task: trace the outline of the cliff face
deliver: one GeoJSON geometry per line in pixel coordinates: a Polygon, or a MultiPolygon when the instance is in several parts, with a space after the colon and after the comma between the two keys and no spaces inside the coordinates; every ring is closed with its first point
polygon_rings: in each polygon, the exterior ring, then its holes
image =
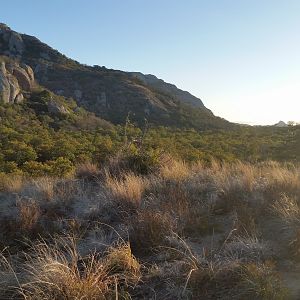
{"type": "Polygon", "coordinates": [[[20,65],[15,62],[10,62],[0,61],[0,102],[5,103],[19,103],[23,101],[25,95],[31,92],[35,84],[34,79],[34,74],[31,68],[24,64],[20,65]]]}
{"type": "Polygon", "coordinates": [[[171,84],[166,83],[152,75],[146,75],[139,73],[129,73],[98,66],[89,66],[83,65],[65,56],[34,37],[28,35],[15,32],[4,24],[0,24],[0,55],[19,61],[19,68],[15,67],[12,73],[7,65],[3,65],[1,73],[3,78],[2,83],[2,97],[5,102],[16,102],[21,101],[22,96],[18,96],[24,90],[29,90],[33,82],[33,73],[38,84],[47,88],[56,94],[75,99],[77,104],[105,119],[117,123],[124,122],[128,113],[131,113],[131,118],[141,124],[145,118],[150,122],[161,125],[169,125],[176,126],[179,119],[183,126],[190,127],[190,121],[199,124],[195,127],[201,127],[202,119],[206,127],[226,127],[229,123],[223,119],[217,118],[203,104],[201,100],[171,84]],[[17,76],[19,87],[10,75],[17,76]],[[30,77],[30,82],[24,79],[30,77]],[[21,76],[23,81],[20,87],[21,76]]]}

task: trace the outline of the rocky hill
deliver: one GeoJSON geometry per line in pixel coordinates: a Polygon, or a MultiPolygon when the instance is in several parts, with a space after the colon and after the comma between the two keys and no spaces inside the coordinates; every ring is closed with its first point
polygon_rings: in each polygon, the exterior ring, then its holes
{"type": "Polygon", "coordinates": [[[288,123],[287,125],[284,121],[279,121],[279,122],[274,125],[274,126],[279,127],[288,127],[288,123]]]}
{"type": "MultiPolygon", "coordinates": [[[[160,125],[184,127],[192,127],[200,129],[211,128],[225,128],[233,126],[225,120],[214,116],[212,112],[205,107],[201,100],[182,90],[173,85],[166,83],[152,75],[144,75],[140,73],[129,73],[98,66],[87,66],[68,58],[36,38],[25,34],[20,34],[12,30],[6,24],[0,24],[0,56],[13,58],[16,62],[14,66],[2,64],[1,70],[2,78],[9,73],[9,77],[15,87],[11,96],[5,95],[4,102],[18,102],[23,97],[12,76],[18,76],[17,82],[22,75],[32,79],[34,75],[39,85],[44,86],[55,94],[74,99],[79,105],[101,117],[114,123],[121,123],[125,121],[127,115],[131,112],[131,118],[138,123],[143,123],[145,118],[151,123],[160,125]]],[[[0,84],[7,87],[9,83],[2,80],[0,84]]],[[[21,82],[21,90],[26,91],[21,82]]]]}

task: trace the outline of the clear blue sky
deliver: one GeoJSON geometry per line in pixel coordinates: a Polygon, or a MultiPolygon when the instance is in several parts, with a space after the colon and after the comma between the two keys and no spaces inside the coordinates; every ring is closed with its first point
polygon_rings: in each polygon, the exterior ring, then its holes
{"type": "Polygon", "coordinates": [[[6,23],[14,30],[36,36],[43,41],[70,57],[83,63],[103,65],[110,68],[151,73],[188,91],[201,98],[207,107],[215,113],[232,121],[250,122],[256,124],[271,124],[281,120],[300,120],[300,0],[294,0],[125,0],[15,0],[1,2],[0,21],[6,23]]]}

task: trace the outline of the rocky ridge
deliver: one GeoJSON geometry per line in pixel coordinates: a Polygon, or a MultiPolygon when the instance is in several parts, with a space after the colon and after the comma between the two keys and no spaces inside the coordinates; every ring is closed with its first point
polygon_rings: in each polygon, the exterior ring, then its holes
{"type": "Polygon", "coordinates": [[[10,29],[6,24],[2,23],[0,23],[0,46],[4,48],[3,55],[11,56],[20,58],[22,55],[24,51],[24,43],[21,35],[18,33],[10,29]]]}
{"type": "Polygon", "coordinates": [[[0,23],[0,56],[13,59],[19,67],[11,73],[6,63],[1,68],[2,83],[2,102],[16,103],[22,100],[23,91],[27,91],[31,83],[24,88],[25,84],[18,81],[24,72],[20,68],[32,77],[33,73],[37,84],[44,87],[54,93],[61,96],[74,99],[78,105],[106,120],[115,123],[124,123],[129,113],[133,121],[143,125],[146,118],[149,123],[166,126],[205,128],[223,128],[233,126],[229,122],[213,115],[211,111],[204,106],[201,100],[186,92],[179,89],[174,85],[165,82],[152,75],[145,75],[141,73],[132,73],[109,69],[97,65],[91,66],[84,65],[67,57],[35,37],[24,34],[20,34],[12,30],[6,25],[0,23]],[[17,72],[19,78],[15,81],[12,76],[16,77],[17,72]]]}
{"type": "Polygon", "coordinates": [[[198,98],[186,91],[184,91],[178,88],[173,84],[168,83],[163,80],[158,78],[155,76],[151,74],[145,74],[138,72],[130,72],[129,74],[133,76],[133,78],[135,78],[139,80],[145,85],[152,88],[164,93],[173,95],[174,98],[180,102],[199,108],[204,108],[204,105],[202,101],[198,98]]]}

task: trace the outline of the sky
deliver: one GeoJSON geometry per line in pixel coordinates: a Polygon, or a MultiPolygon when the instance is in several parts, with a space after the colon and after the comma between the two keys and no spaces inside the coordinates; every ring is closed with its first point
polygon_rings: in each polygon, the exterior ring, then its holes
{"type": "Polygon", "coordinates": [[[232,121],[253,124],[273,124],[279,121],[300,121],[300,0],[143,0],[15,0],[13,1],[1,1],[0,20],[16,31],[34,36],[73,59],[89,65],[99,65],[126,71],[138,71],[148,74],[153,74],[190,92],[201,99],[207,107],[217,115],[232,121]]]}

